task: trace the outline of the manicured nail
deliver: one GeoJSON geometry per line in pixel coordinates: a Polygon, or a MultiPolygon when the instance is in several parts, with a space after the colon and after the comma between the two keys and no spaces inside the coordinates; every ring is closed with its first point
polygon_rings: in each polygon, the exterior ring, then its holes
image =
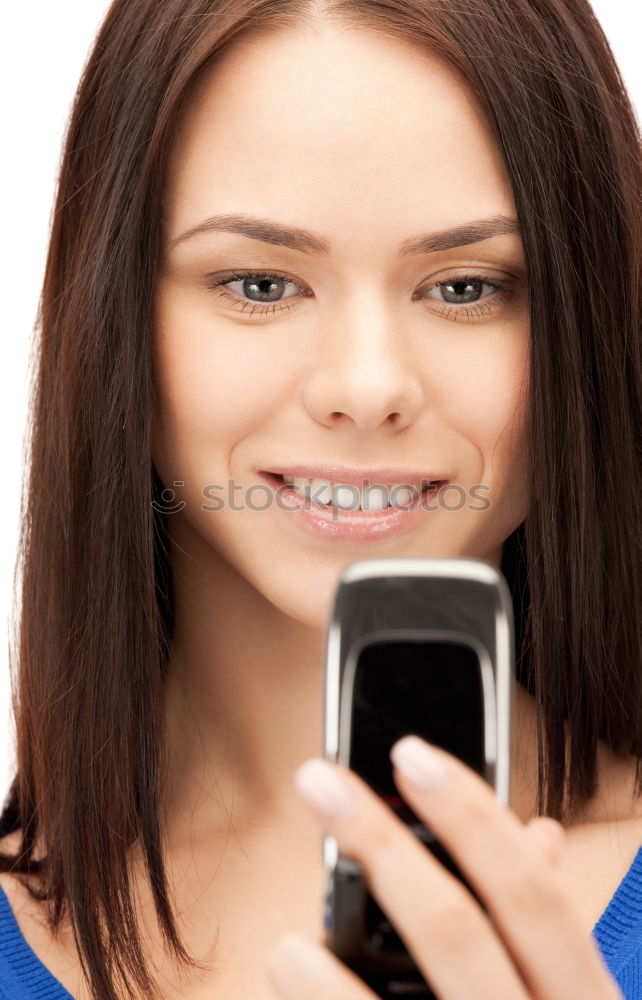
{"type": "Polygon", "coordinates": [[[430,789],[438,786],[443,783],[446,777],[446,770],[442,761],[432,748],[418,737],[410,735],[399,740],[392,748],[390,756],[395,766],[411,781],[422,789],[430,789]]]}
{"type": "Polygon", "coordinates": [[[327,816],[333,818],[338,818],[343,816],[351,810],[356,800],[353,792],[343,780],[335,768],[328,762],[320,758],[313,758],[303,763],[295,772],[294,779],[295,784],[300,793],[315,807],[327,816]]]}

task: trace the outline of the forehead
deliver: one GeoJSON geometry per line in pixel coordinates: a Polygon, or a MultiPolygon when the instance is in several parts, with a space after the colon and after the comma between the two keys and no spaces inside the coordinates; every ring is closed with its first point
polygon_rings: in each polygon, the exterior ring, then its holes
{"type": "Polygon", "coordinates": [[[401,240],[423,220],[434,229],[513,209],[512,193],[502,158],[473,95],[444,60],[431,53],[369,30],[326,25],[284,30],[238,42],[202,74],[183,112],[171,151],[166,189],[166,205],[170,230],[173,234],[216,212],[236,212],[273,217],[328,232],[334,230],[339,241],[356,225],[371,239],[401,240]]]}

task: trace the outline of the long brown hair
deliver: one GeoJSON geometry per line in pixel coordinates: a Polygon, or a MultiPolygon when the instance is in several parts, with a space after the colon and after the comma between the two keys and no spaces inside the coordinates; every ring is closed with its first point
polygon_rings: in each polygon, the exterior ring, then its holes
{"type": "Polygon", "coordinates": [[[178,117],[199,71],[234,41],[322,17],[374,31],[438,54],[459,72],[481,103],[504,159],[516,201],[530,286],[531,360],[528,442],[531,500],[528,517],[505,545],[504,564],[517,615],[519,679],[537,698],[539,755],[538,810],[556,816],[595,793],[597,738],[621,754],[637,757],[636,795],[642,790],[642,664],[640,556],[641,392],[640,324],[641,170],[639,126],[604,34],[585,0],[329,0],[320,8],[295,0],[115,0],[101,28],[78,89],[65,143],[39,315],[39,335],[17,581],[17,625],[12,655],[18,767],[1,817],[7,830],[21,829],[20,848],[0,857],[0,870],[38,875],[34,898],[51,900],[50,926],[55,933],[67,911],[94,998],[115,1000],[119,993],[157,996],[137,927],[128,857],[135,842],[141,850],[166,945],[179,965],[194,963],[178,934],[164,862],[161,799],[164,773],[163,684],[172,638],[172,576],[164,517],[152,502],[162,488],[149,449],[152,405],[151,316],[165,160],[178,117]]]}

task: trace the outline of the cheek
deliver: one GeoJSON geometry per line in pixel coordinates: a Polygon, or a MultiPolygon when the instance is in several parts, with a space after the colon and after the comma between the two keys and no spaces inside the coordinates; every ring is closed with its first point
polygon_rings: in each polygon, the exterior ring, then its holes
{"type": "Polygon", "coordinates": [[[529,341],[528,324],[524,322],[501,328],[490,336],[488,331],[480,331],[478,340],[471,342],[466,362],[462,364],[460,355],[458,365],[453,365],[448,404],[452,422],[478,447],[487,462],[507,461],[520,450],[527,416],[529,372],[529,341]]]}
{"type": "Polygon", "coordinates": [[[184,437],[192,443],[207,441],[228,447],[240,436],[265,421],[283,394],[284,388],[273,363],[273,354],[266,336],[259,337],[260,331],[216,317],[194,295],[161,291],[157,298],[154,327],[154,369],[159,401],[157,419],[166,431],[184,437]]]}

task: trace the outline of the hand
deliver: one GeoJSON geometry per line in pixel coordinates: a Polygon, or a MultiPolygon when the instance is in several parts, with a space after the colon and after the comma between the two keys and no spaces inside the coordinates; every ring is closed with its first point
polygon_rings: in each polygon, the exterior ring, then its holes
{"type": "MultiPolygon", "coordinates": [[[[401,795],[444,845],[487,907],[488,916],[461,881],[450,873],[355,772],[319,759],[308,760],[297,770],[294,781],[344,855],[360,862],[371,891],[390,919],[429,984],[441,1000],[622,1000],[621,992],[606,967],[597,946],[581,925],[574,901],[562,884],[557,867],[564,840],[563,826],[553,819],[539,817],[524,825],[511,810],[499,804],[490,785],[456,758],[412,735],[399,741],[392,749],[395,782],[401,795]]],[[[372,990],[320,942],[289,934],[268,951],[268,976],[276,991],[287,1000],[376,1000],[372,990]]]]}

